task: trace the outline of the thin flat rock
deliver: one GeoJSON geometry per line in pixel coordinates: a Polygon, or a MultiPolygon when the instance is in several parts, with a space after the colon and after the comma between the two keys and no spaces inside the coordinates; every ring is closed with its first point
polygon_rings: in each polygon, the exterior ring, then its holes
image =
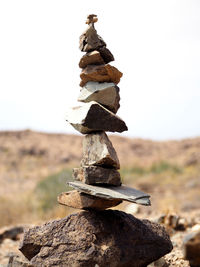
{"type": "Polygon", "coordinates": [[[106,187],[100,186],[88,185],[78,181],[74,181],[76,182],[68,182],[69,185],[79,191],[87,194],[102,198],[109,199],[116,199],[123,200],[143,205],[148,206],[152,205],[151,204],[150,199],[150,195],[147,194],[141,191],[123,185],[121,186],[112,186],[106,187]]]}

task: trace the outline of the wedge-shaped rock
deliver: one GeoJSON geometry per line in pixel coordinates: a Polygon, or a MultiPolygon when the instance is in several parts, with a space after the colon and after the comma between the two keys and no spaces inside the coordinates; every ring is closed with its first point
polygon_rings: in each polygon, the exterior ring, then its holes
{"type": "Polygon", "coordinates": [[[110,63],[108,62],[114,61],[114,57],[110,51],[111,50],[107,49],[105,46],[103,47],[98,48],[99,53],[100,51],[101,56],[103,59],[105,63],[110,63]]]}
{"type": "Polygon", "coordinates": [[[96,166],[84,166],[80,168],[74,168],[73,171],[73,176],[75,180],[80,181],[87,184],[107,184],[117,186],[121,185],[121,181],[120,174],[117,170],[109,168],[104,168],[96,166]]]}
{"type": "Polygon", "coordinates": [[[97,51],[93,51],[91,52],[90,52],[86,54],[80,59],[79,66],[80,68],[84,68],[88,66],[89,65],[100,65],[105,63],[102,57],[101,58],[101,54],[97,51]]]}
{"type": "Polygon", "coordinates": [[[128,129],[124,121],[119,117],[101,105],[94,101],[89,102],[91,103],[85,103],[79,106],[71,108],[68,112],[66,116],[66,120],[77,130],[81,133],[84,134],[99,131],[121,132],[128,130],[128,129]]]}
{"type": "Polygon", "coordinates": [[[81,79],[80,86],[83,87],[88,81],[107,82],[112,82],[116,84],[117,84],[120,82],[120,78],[121,78],[123,74],[116,68],[115,67],[108,64],[106,65],[89,65],[85,68],[83,70],[81,74],[80,75],[81,79]]]}
{"type": "Polygon", "coordinates": [[[150,199],[150,195],[147,194],[138,190],[123,185],[121,186],[109,186],[107,187],[90,185],[77,181],[73,182],[68,182],[69,186],[70,186],[79,191],[90,195],[111,200],[113,199],[124,200],[135,203],[147,206],[151,205],[150,199]]]}
{"type": "Polygon", "coordinates": [[[120,100],[119,89],[118,85],[117,87],[114,83],[108,83],[88,82],[82,89],[78,98],[78,101],[85,102],[95,101],[106,107],[106,108],[110,110],[114,113],[116,113],[120,106],[119,102],[120,100]]]}
{"type": "Polygon", "coordinates": [[[94,165],[104,167],[108,167],[118,169],[120,168],[119,158],[118,160],[117,154],[111,142],[108,138],[105,132],[99,132],[97,133],[89,134],[84,137],[83,142],[83,158],[81,162],[81,166],[88,165],[94,165]]]}
{"type": "Polygon", "coordinates": [[[57,199],[60,204],[64,205],[77,209],[90,209],[103,210],[112,207],[116,206],[122,202],[122,201],[114,199],[112,200],[103,199],[98,197],[96,197],[83,193],[82,193],[75,190],[74,191],[70,191],[61,193],[58,197],[57,199]]]}
{"type": "Polygon", "coordinates": [[[98,35],[96,30],[95,30],[94,26],[90,25],[89,26],[86,30],[80,37],[80,50],[84,52],[88,52],[96,50],[96,49],[101,47],[106,46],[106,44],[102,38],[98,35]]]}

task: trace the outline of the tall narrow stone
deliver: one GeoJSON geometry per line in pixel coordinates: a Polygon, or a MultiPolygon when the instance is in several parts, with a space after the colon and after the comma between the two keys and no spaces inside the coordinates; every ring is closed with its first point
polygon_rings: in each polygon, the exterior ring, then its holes
{"type": "Polygon", "coordinates": [[[83,158],[81,164],[82,166],[87,165],[93,165],[111,168],[119,169],[120,167],[119,158],[118,160],[117,154],[111,142],[108,138],[105,132],[97,132],[99,133],[87,134],[83,140],[83,158]]]}

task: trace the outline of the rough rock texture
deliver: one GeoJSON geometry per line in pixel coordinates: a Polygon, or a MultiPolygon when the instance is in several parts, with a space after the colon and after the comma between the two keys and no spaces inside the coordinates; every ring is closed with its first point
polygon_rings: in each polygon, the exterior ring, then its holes
{"type": "Polygon", "coordinates": [[[109,167],[117,169],[120,169],[120,165],[119,160],[117,156],[117,154],[111,142],[108,138],[105,132],[99,132],[97,133],[89,134],[84,137],[83,142],[83,158],[81,162],[81,166],[88,165],[93,165],[105,167],[109,167]]]}
{"type": "Polygon", "coordinates": [[[92,102],[82,104],[82,105],[69,109],[69,110],[66,116],[66,120],[77,130],[81,133],[84,134],[99,131],[122,132],[128,130],[128,129],[124,121],[119,117],[101,105],[94,101],[90,101],[92,102]]]}
{"type": "Polygon", "coordinates": [[[80,68],[84,68],[88,66],[89,65],[100,65],[105,63],[103,59],[98,51],[94,51],[90,52],[84,55],[83,56],[80,60],[79,65],[80,68]]]}
{"type": "Polygon", "coordinates": [[[106,184],[118,186],[121,185],[121,179],[120,174],[117,170],[109,168],[104,168],[97,166],[84,166],[80,168],[74,168],[73,171],[73,176],[75,180],[80,181],[87,184],[106,184]]]}
{"type": "Polygon", "coordinates": [[[75,190],[74,191],[70,191],[61,193],[58,197],[57,199],[60,204],[72,207],[72,208],[81,209],[90,209],[103,210],[112,207],[116,206],[122,202],[122,201],[114,199],[113,200],[109,200],[96,197],[79,192],[75,190]]]}
{"type": "Polygon", "coordinates": [[[106,107],[106,108],[110,110],[114,113],[116,113],[120,106],[119,102],[120,100],[119,89],[118,85],[117,87],[114,83],[108,83],[88,82],[82,89],[79,95],[78,100],[78,101],[85,102],[95,101],[106,107]]]}
{"type": "Polygon", "coordinates": [[[115,67],[108,64],[106,65],[89,65],[85,68],[82,71],[80,75],[81,80],[80,85],[82,88],[88,81],[107,82],[112,82],[116,84],[117,84],[120,82],[120,78],[121,78],[123,74],[116,68],[115,67]]]}
{"type": "Polygon", "coordinates": [[[98,197],[111,200],[116,199],[120,200],[124,200],[135,203],[147,206],[151,205],[150,199],[150,195],[147,194],[141,191],[123,185],[121,186],[106,186],[108,187],[98,185],[98,186],[94,185],[90,185],[83,183],[79,181],[76,181],[72,182],[68,182],[69,186],[70,186],[76,189],[81,192],[98,197]]]}
{"type": "Polygon", "coordinates": [[[186,235],[184,239],[184,243],[185,259],[189,260],[190,264],[190,266],[195,267],[199,267],[200,265],[200,231],[196,232],[192,232],[186,235]]]}
{"type": "Polygon", "coordinates": [[[97,33],[95,29],[92,25],[89,25],[89,26],[84,33],[80,36],[80,42],[79,40],[80,47],[79,45],[80,50],[84,52],[88,52],[93,51],[101,47],[106,46],[106,44],[103,40],[97,33]]]}
{"type": "Polygon", "coordinates": [[[10,256],[9,261],[7,267],[34,267],[33,265],[29,263],[26,259],[22,259],[21,257],[14,255],[12,256],[10,256]]]}
{"type": "Polygon", "coordinates": [[[47,223],[42,226],[32,228],[25,232],[23,241],[20,247],[21,252],[37,267],[62,267],[66,266],[81,267],[94,267],[96,264],[102,267],[106,266],[113,267],[144,267],[168,253],[172,250],[172,245],[168,235],[161,225],[145,220],[140,220],[129,214],[123,212],[110,210],[104,211],[84,211],[80,213],[71,215],[63,219],[47,223]]]}

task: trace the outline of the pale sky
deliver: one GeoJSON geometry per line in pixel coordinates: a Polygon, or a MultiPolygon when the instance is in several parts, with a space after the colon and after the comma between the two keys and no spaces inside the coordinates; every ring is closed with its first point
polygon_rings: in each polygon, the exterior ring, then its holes
{"type": "Polygon", "coordinates": [[[79,37],[86,28],[85,20],[88,14],[93,13],[98,15],[99,20],[96,24],[97,33],[102,36],[108,47],[115,56],[115,61],[110,63],[119,69],[124,74],[119,84],[121,97],[121,107],[117,113],[126,123],[129,130],[120,135],[160,140],[200,136],[200,1],[190,0],[168,0],[164,1],[140,0],[119,0],[103,0],[99,1],[89,0],[80,1],[48,0],[17,0],[12,1],[2,0],[0,4],[0,130],[12,130],[29,129],[49,132],[78,133],[65,120],[65,113],[70,106],[78,105],[77,99],[80,90],[79,83],[81,70],[78,66],[79,60],[83,54],[79,49],[79,37]]]}

